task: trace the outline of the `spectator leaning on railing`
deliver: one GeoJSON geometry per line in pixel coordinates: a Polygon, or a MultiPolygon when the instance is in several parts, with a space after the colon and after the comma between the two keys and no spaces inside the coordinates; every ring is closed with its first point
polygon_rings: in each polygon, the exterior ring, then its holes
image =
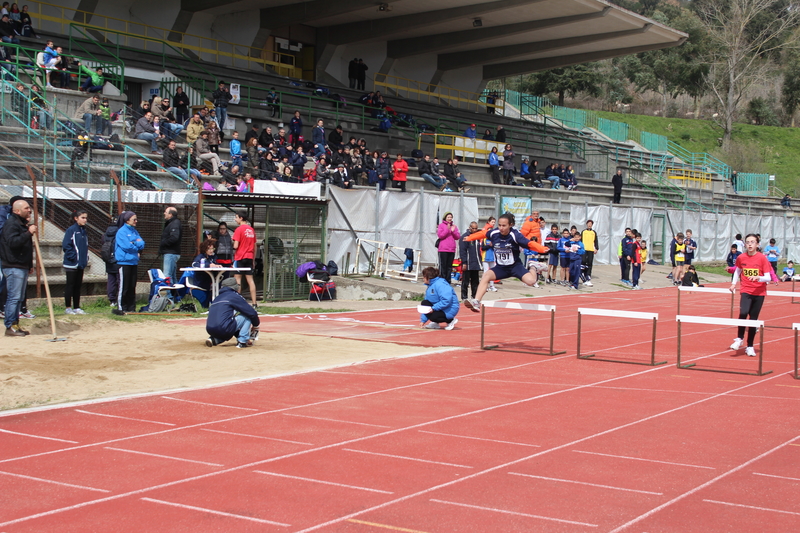
{"type": "Polygon", "coordinates": [[[93,71],[81,63],[83,62],[78,61],[78,65],[80,69],[87,77],[81,85],[79,90],[93,93],[102,91],[104,86],[104,73],[102,68],[98,67],[93,71]]]}

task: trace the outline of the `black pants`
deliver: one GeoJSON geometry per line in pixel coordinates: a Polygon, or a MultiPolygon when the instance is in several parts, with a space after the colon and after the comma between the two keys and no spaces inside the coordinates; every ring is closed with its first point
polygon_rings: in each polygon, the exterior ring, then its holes
{"type": "MultiPolygon", "coordinates": [[[[739,319],[744,319],[757,320],[764,302],[764,296],[757,296],[745,293],[741,293],[739,319]]],[[[749,327],[747,333],[747,347],[753,347],[757,328],[753,327],[749,327]]],[[[738,328],[738,338],[744,338],[745,327],[742,326],[738,328]]]]}
{"type": "Polygon", "coordinates": [[[137,265],[119,265],[119,280],[118,309],[127,312],[136,312],[136,294],[137,272],[137,265]]]}
{"type": "Polygon", "coordinates": [[[506,185],[510,185],[514,181],[513,170],[509,169],[505,169],[503,170],[504,178],[504,182],[506,185]]]}
{"type": "Polygon", "coordinates": [[[623,280],[630,281],[630,275],[631,261],[627,257],[623,255],[620,259],[621,270],[622,278],[623,280]]]}
{"type": "Polygon", "coordinates": [[[80,299],[82,284],[84,273],[84,269],[65,269],[66,278],[65,289],[65,306],[68,308],[80,309],[80,299]]]}
{"type": "Polygon", "coordinates": [[[394,186],[394,187],[399,188],[401,192],[406,192],[406,181],[399,181],[395,180],[394,182],[393,180],[394,186]]]}
{"type": "Polygon", "coordinates": [[[500,184],[502,183],[500,175],[499,166],[497,165],[490,165],[490,167],[492,174],[492,183],[495,184],[500,184]]]}
{"type": "Polygon", "coordinates": [[[467,299],[468,289],[469,287],[471,290],[471,297],[475,298],[482,270],[464,270],[462,275],[461,296],[462,300],[467,299]]]}
{"type": "MultiPolygon", "coordinates": [[[[430,313],[424,316],[430,321],[436,323],[440,323],[445,322],[449,324],[452,320],[447,318],[444,312],[445,311],[435,310],[430,313]]],[[[421,305],[426,306],[431,306],[433,305],[430,301],[424,300],[421,303],[421,305]]]]}
{"type": "Polygon", "coordinates": [[[616,188],[615,186],[614,190],[613,199],[613,203],[617,204],[621,203],[621,188],[616,188]]]}
{"type": "Polygon", "coordinates": [[[439,263],[440,277],[444,278],[449,284],[451,281],[451,276],[452,264],[455,257],[455,252],[443,252],[441,251],[438,253],[439,257],[439,263]]]}
{"type": "Polygon", "coordinates": [[[586,275],[588,279],[591,279],[592,275],[593,260],[595,255],[594,251],[586,251],[583,257],[583,263],[586,267],[586,275]]]}

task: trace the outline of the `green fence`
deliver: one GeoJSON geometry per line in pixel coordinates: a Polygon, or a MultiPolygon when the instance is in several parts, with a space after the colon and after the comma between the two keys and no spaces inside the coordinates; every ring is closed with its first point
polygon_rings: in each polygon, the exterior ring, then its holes
{"type": "Polygon", "coordinates": [[[767,196],[769,193],[769,174],[742,173],[738,173],[736,179],[735,186],[735,190],[739,195],[750,196],[767,196]]]}

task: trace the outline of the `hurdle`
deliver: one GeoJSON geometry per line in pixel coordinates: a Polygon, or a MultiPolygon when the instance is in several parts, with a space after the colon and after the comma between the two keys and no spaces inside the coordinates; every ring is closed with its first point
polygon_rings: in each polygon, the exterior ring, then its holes
{"type": "Polygon", "coordinates": [[[579,308],[578,313],[577,344],[577,358],[586,360],[621,363],[651,366],[657,366],[668,363],[663,361],[656,362],[655,358],[656,340],[656,330],[658,317],[657,313],[621,311],[605,309],[579,308]],[[652,331],[651,356],[649,362],[635,361],[616,359],[600,358],[593,354],[581,355],[581,337],[582,315],[647,320],[652,320],[652,331]]]}
{"type": "Polygon", "coordinates": [[[798,330],[800,330],[800,323],[795,323],[791,326],[794,331],[794,371],[793,375],[794,379],[800,379],[800,375],[798,369],[798,330]]]}
{"type": "Polygon", "coordinates": [[[537,304],[527,304],[512,302],[490,301],[481,303],[481,335],[480,342],[482,350],[490,350],[551,356],[565,354],[567,351],[554,351],[554,342],[555,314],[556,306],[537,304]],[[497,345],[485,345],[485,312],[486,307],[535,311],[550,312],[550,329],[549,352],[540,352],[502,348],[497,345]]]}
{"type": "Polygon", "coordinates": [[[677,368],[722,373],[761,376],[771,373],[772,371],[763,372],[763,351],[764,329],[764,320],[731,319],[700,316],[680,315],[676,315],[677,329],[677,368]],[[697,324],[718,325],[736,327],[757,327],[759,331],[758,373],[697,367],[695,363],[681,365],[681,340],[682,336],[681,327],[683,322],[697,324]]]}
{"type": "Polygon", "coordinates": [[[681,292],[688,292],[714,293],[719,294],[730,294],[731,298],[730,311],[730,318],[734,318],[735,300],[735,292],[723,288],[701,287],[678,286],[677,309],[676,315],[680,315],[681,311],[681,292]]]}

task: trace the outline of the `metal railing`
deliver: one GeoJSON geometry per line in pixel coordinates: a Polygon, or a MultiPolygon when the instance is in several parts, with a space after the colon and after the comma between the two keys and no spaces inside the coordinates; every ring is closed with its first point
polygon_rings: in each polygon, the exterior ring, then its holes
{"type": "Polygon", "coordinates": [[[492,108],[502,114],[504,109],[504,100],[499,100],[493,104],[486,102],[486,94],[456,89],[441,85],[435,85],[411,79],[379,73],[376,73],[374,79],[374,90],[388,89],[399,96],[412,100],[447,105],[455,108],[478,111],[482,108],[492,108]]]}
{"type": "Polygon", "coordinates": [[[731,168],[725,163],[711,155],[706,153],[693,153],[672,141],[668,141],[668,151],[689,167],[718,175],[725,180],[729,180],[731,176],[731,168]]]}
{"type": "MultiPolygon", "coordinates": [[[[770,185],[769,174],[741,173],[737,173],[736,184],[736,193],[745,196],[767,196],[769,193],[770,185]]],[[[786,194],[781,191],[780,196],[786,194]]]]}

